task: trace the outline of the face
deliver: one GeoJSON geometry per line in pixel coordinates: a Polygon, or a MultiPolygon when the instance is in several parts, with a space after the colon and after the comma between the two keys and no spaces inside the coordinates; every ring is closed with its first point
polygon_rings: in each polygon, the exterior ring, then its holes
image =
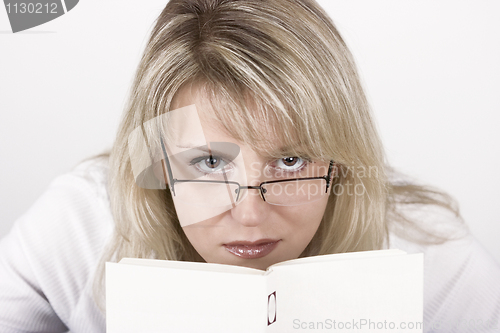
{"type": "MultiPolygon", "coordinates": [[[[313,201],[293,206],[273,205],[263,200],[258,189],[242,189],[239,194],[244,198],[215,209],[208,207],[199,207],[187,204],[178,198],[183,194],[178,191],[173,197],[176,211],[186,236],[196,250],[206,262],[234,265],[263,269],[279,262],[299,257],[313,237],[319,226],[326,207],[329,193],[322,195],[313,201]]],[[[312,176],[311,171],[323,176],[327,174],[328,162],[308,161],[304,158],[293,156],[284,156],[278,159],[264,156],[247,144],[236,140],[224,131],[219,122],[211,117],[211,104],[197,89],[190,87],[180,91],[173,102],[174,109],[195,105],[206,142],[224,143],[227,147],[240,148],[231,159],[218,156],[216,151],[209,153],[190,149],[189,153],[179,152],[177,156],[189,155],[186,167],[180,167],[169,157],[175,179],[185,179],[191,170],[196,173],[203,174],[204,180],[208,177],[222,177],[221,174],[237,181],[243,186],[256,186],[265,181],[312,176]]],[[[190,136],[199,138],[199,133],[186,134],[190,130],[182,130],[183,141],[188,140],[190,136]]],[[[202,191],[200,195],[209,195],[211,200],[216,196],[202,191]]],[[[174,189],[181,187],[174,184],[174,189]]],[[[198,195],[191,192],[191,197],[198,195]]],[[[170,150],[169,155],[174,156],[170,150]]]]}

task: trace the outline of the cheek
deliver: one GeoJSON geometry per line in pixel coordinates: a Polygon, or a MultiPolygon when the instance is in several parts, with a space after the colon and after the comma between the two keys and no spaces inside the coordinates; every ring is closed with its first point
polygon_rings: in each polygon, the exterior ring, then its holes
{"type": "Polygon", "coordinates": [[[296,206],[287,207],[286,213],[291,221],[292,219],[295,224],[319,225],[324,214],[328,200],[328,196],[322,199],[308,204],[296,206]]]}
{"type": "Polygon", "coordinates": [[[219,253],[222,240],[226,238],[228,231],[226,227],[220,225],[220,217],[214,217],[201,222],[200,222],[183,227],[183,230],[188,240],[201,257],[208,262],[217,262],[217,256],[221,253],[219,253]]]}
{"type": "Polygon", "coordinates": [[[316,232],[320,224],[324,214],[328,200],[328,197],[310,204],[288,207],[281,207],[281,211],[280,214],[284,222],[288,227],[290,234],[289,236],[296,242],[302,245],[305,243],[308,244],[316,232]]]}
{"type": "Polygon", "coordinates": [[[205,258],[207,252],[209,252],[212,245],[213,245],[214,235],[212,235],[212,229],[214,229],[209,226],[205,226],[201,224],[203,223],[199,223],[183,227],[183,229],[185,234],[191,244],[200,255],[205,258]]]}

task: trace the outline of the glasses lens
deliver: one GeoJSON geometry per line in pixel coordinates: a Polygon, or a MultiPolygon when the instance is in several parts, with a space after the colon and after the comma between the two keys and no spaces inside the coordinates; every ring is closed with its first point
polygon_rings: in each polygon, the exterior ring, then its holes
{"type": "Polygon", "coordinates": [[[225,182],[216,182],[189,181],[185,182],[175,182],[175,195],[177,199],[194,206],[209,207],[221,207],[235,204],[237,199],[239,186],[235,183],[225,182]]]}
{"type": "Polygon", "coordinates": [[[285,206],[292,206],[304,204],[319,200],[327,195],[326,190],[326,179],[300,179],[298,180],[294,180],[263,184],[264,194],[265,199],[269,204],[285,206]]]}

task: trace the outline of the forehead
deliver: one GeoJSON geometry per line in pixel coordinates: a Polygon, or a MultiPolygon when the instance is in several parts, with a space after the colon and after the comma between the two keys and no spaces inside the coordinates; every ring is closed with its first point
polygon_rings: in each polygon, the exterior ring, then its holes
{"type": "MultiPolygon", "coordinates": [[[[238,144],[241,148],[245,146],[259,152],[260,155],[280,156],[290,151],[290,145],[284,142],[278,134],[279,130],[278,122],[271,117],[256,105],[251,99],[247,98],[244,110],[229,103],[220,103],[220,98],[214,103],[213,97],[209,97],[210,93],[201,85],[193,84],[184,87],[177,92],[171,104],[171,109],[175,114],[182,110],[187,112],[185,116],[171,117],[170,123],[172,127],[184,129],[177,135],[186,143],[194,140],[198,143],[207,142],[230,142],[238,144]]],[[[298,146],[294,142],[293,146],[298,146]]]]}
{"type": "Polygon", "coordinates": [[[237,141],[225,129],[220,121],[216,118],[212,104],[201,88],[191,86],[187,86],[178,92],[172,102],[172,108],[168,122],[168,126],[171,133],[176,133],[174,140],[179,144],[189,146],[204,145],[208,142],[233,142],[237,141]]]}

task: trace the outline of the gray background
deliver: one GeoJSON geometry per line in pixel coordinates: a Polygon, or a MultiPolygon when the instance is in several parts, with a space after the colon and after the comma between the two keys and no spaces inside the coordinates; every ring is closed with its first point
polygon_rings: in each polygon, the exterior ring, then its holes
{"type": "MultiPolygon", "coordinates": [[[[390,162],[399,169],[429,184],[435,185],[451,193],[460,202],[463,215],[474,233],[491,253],[500,261],[500,190],[499,121],[500,101],[498,94],[500,86],[500,1],[450,1],[326,0],[320,2],[329,12],[355,55],[390,162]]],[[[86,0],[64,15],[46,24],[12,35],[4,7],[0,9],[0,236],[6,234],[12,224],[43,192],[54,177],[70,170],[83,159],[111,147],[131,81],[149,30],[166,1],[150,0],[146,1],[86,0]]]]}

